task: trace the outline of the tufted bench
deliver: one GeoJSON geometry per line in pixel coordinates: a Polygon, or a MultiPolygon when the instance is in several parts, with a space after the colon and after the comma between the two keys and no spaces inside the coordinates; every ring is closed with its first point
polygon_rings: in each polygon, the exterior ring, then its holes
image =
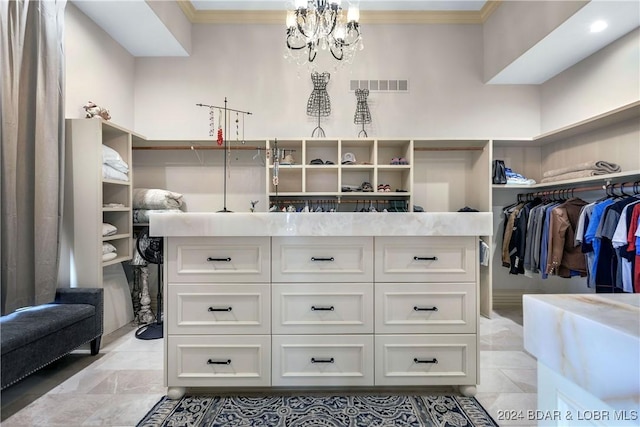
{"type": "Polygon", "coordinates": [[[103,290],[98,288],[62,288],[57,290],[54,302],[22,309],[8,315],[0,317],[0,362],[1,390],[76,349],[89,341],[92,356],[98,354],[103,330],[103,290]]]}

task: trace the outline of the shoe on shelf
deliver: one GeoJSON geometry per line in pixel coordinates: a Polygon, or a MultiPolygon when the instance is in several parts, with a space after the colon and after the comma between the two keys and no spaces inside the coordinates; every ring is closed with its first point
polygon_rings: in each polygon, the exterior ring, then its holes
{"type": "Polygon", "coordinates": [[[406,158],[403,157],[398,159],[398,164],[401,165],[408,165],[408,160],[407,162],[406,158]]]}
{"type": "Polygon", "coordinates": [[[384,187],[384,192],[391,192],[391,189],[389,184],[385,184],[384,187]]]}
{"type": "Polygon", "coordinates": [[[363,182],[360,187],[361,191],[366,192],[373,192],[373,190],[372,185],[368,182],[363,182]]]}
{"type": "Polygon", "coordinates": [[[397,165],[401,164],[398,162],[400,162],[400,158],[395,157],[394,159],[393,157],[390,163],[392,165],[397,165]]]}
{"type": "Polygon", "coordinates": [[[377,187],[377,192],[384,192],[384,186],[383,184],[379,184],[377,187]]]}

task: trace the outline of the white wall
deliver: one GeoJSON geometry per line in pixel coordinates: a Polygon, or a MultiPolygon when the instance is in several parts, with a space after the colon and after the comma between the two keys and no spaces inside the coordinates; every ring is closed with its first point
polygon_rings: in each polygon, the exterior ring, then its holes
{"type": "Polygon", "coordinates": [[[72,2],[67,2],[65,13],[65,47],[66,73],[65,118],[79,118],[84,117],[85,112],[82,108],[89,100],[109,110],[112,117],[112,122],[130,129],[134,127],[134,89],[135,59],[123,48],[83,13],[72,2]]]}
{"type": "Polygon", "coordinates": [[[543,133],[595,116],[633,102],[640,100],[640,29],[636,29],[599,51],[541,85],[541,128],[543,133]]]}
{"type": "Polygon", "coordinates": [[[589,2],[581,0],[555,1],[505,1],[495,10],[483,25],[484,51],[484,73],[485,81],[488,81],[550,33],[581,8],[589,2]]]}
{"type": "MultiPolygon", "coordinates": [[[[351,66],[335,71],[332,63],[318,69],[332,73],[328,89],[332,104],[332,115],[321,122],[328,137],[357,136],[359,128],[353,123],[356,101],[354,93],[349,91],[349,81],[357,79],[409,79],[410,93],[371,93],[369,99],[373,122],[367,129],[369,136],[428,137],[526,137],[539,133],[539,89],[533,86],[488,86],[483,84],[483,66],[482,27],[478,25],[363,25],[364,48],[351,66]]],[[[284,30],[282,25],[193,25],[191,57],[185,58],[137,58],[136,63],[135,94],[135,131],[152,138],[207,138],[209,129],[209,109],[194,106],[198,103],[223,105],[225,96],[229,101],[229,107],[253,112],[245,123],[245,138],[292,137],[310,136],[316,120],[306,115],[306,103],[313,88],[308,71],[284,60],[284,30]]]]}

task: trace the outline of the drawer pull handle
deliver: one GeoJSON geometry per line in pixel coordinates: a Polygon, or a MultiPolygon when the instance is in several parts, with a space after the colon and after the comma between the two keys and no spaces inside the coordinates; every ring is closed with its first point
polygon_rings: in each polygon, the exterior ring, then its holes
{"type": "Polygon", "coordinates": [[[230,306],[228,307],[218,307],[220,308],[209,307],[208,310],[210,312],[230,312],[232,311],[232,307],[230,306]]]}
{"type": "Polygon", "coordinates": [[[311,358],[311,363],[334,363],[334,358],[323,359],[321,358],[311,358]]]}
{"type": "Polygon", "coordinates": [[[207,362],[207,364],[220,365],[230,365],[231,363],[231,359],[223,360],[215,360],[209,359],[207,362]]]}
{"type": "Polygon", "coordinates": [[[231,258],[230,257],[224,258],[217,258],[209,257],[208,256],[207,261],[212,262],[231,262],[231,258]]]}
{"type": "Polygon", "coordinates": [[[414,358],[414,363],[419,364],[438,364],[438,360],[436,358],[430,359],[422,359],[414,358]]]}
{"type": "Polygon", "coordinates": [[[334,306],[330,306],[326,307],[322,306],[311,306],[311,310],[314,311],[334,311],[334,306]]]}
{"type": "Polygon", "coordinates": [[[311,261],[316,262],[331,262],[335,260],[334,257],[311,257],[311,261]]]}
{"type": "Polygon", "coordinates": [[[422,307],[414,306],[414,311],[438,311],[438,309],[436,306],[432,307],[422,307]]]}
{"type": "Polygon", "coordinates": [[[429,257],[422,257],[414,256],[414,260],[417,261],[436,261],[439,259],[435,256],[429,257]]]}

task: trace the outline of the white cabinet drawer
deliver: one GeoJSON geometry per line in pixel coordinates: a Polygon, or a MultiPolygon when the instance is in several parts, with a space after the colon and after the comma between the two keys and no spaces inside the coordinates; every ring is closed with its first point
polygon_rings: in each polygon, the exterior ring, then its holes
{"type": "Polygon", "coordinates": [[[476,292],[474,283],[419,284],[415,283],[375,283],[376,319],[375,330],[376,334],[413,334],[436,333],[476,333],[476,292]]]}
{"type": "Polygon", "coordinates": [[[186,238],[174,237],[168,239],[168,252],[167,257],[169,282],[270,282],[270,237],[190,237],[186,238]]]}
{"type": "Polygon", "coordinates": [[[274,335],[272,339],[273,357],[272,382],[274,386],[286,386],[290,385],[305,386],[360,386],[373,385],[373,335],[343,335],[339,336],[321,335],[296,336],[274,335]]]}
{"type": "Polygon", "coordinates": [[[335,283],[324,284],[272,284],[273,300],[273,317],[272,322],[274,334],[328,334],[351,333],[373,333],[373,284],[335,283]]]}
{"type": "Polygon", "coordinates": [[[272,282],[373,282],[373,238],[369,237],[274,237],[272,243],[273,247],[272,254],[273,267],[272,268],[272,282]]]}
{"type": "Polygon", "coordinates": [[[271,304],[269,284],[169,284],[167,298],[168,306],[168,330],[170,334],[270,334],[270,313],[271,304]]]}
{"type": "Polygon", "coordinates": [[[375,340],[376,361],[375,378],[376,385],[450,385],[477,384],[476,335],[462,335],[376,335],[375,340]]]}
{"type": "Polygon", "coordinates": [[[378,237],[375,241],[375,272],[376,282],[460,282],[476,280],[477,248],[478,242],[476,237],[428,237],[410,236],[408,237],[378,237]]]}
{"type": "Polygon", "coordinates": [[[200,386],[213,387],[228,386],[232,387],[263,386],[270,386],[270,372],[271,356],[270,335],[258,336],[169,336],[167,346],[167,374],[168,386],[200,386]]]}

